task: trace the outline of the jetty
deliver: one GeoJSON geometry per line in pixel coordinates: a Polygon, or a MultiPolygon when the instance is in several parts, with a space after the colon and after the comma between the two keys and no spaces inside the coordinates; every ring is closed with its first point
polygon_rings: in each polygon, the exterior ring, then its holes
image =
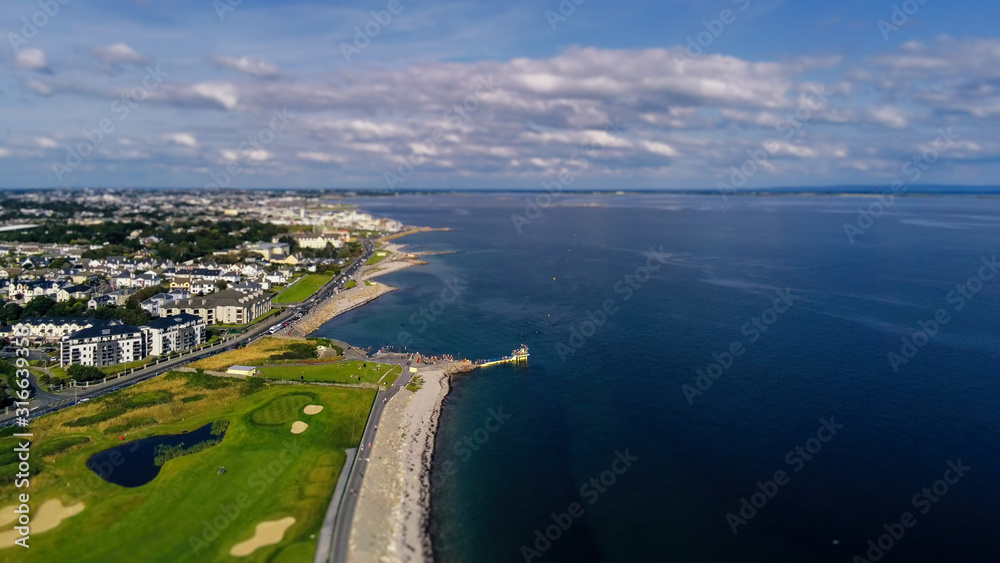
{"type": "Polygon", "coordinates": [[[478,360],[473,364],[479,367],[486,367],[494,365],[510,363],[526,363],[530,354],[526,345],[522,345],[520,349],[512,351],[510,355],[484,360],[478,360]]]}

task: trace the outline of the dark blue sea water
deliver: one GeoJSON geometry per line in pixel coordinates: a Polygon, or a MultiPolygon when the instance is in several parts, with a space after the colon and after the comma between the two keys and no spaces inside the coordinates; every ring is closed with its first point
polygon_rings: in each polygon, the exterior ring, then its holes
{"type": "Polygon", "coordinates": [[[525,212],[524,196],[472,195],[356,200],[363,209],[414,224],[455,229],[404,238],[414,250],[456,252],[429,258],[430,264],[385,277],[400,290],[328,323],[319,333],[369,347],[411,340],[410,349],[475,358],[503,355],[524,341],[532,350],[528,368],[494,367],[457,377],[443,413],[434,470],[433,538],[441,562],[633,562],[776,562],[923,561],[990,562],[999,561],[1000,463],[1000,281],[984,263],[1000,252],[1000,198],[932,197],[898,199],[851,244],[843,228],[876,200],[856,197],[779,197],[645,196],[563,196],[557,203],[601,205],[549,207],[518,233],[510,215],[525,212]],[[922,320],[933,336],[908,347],[922,320]],[[459,298],[438,301],[450,282],[459,298]],[[969,470],[947,471],[959,462],[969,470]]]}

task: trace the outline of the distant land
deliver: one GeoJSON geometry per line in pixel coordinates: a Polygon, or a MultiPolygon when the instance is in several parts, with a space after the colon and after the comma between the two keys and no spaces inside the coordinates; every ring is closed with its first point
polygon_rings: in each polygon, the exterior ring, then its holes
{"type": "MultiPolygon", "coordinates": [[[[346,197],[385,197],[411,195],[485,194],[546,193],[541,189],[503,188],[445,188],[439,189],[423,188],[405,189],[305,188],[258,187],[254,188],[227,188],[219,190],[225,192],[281,192],[307,194],[324,193],[346,197]]],[[[726,196],[822,195],[863,195],[888,193],[891,187],[887,184],[873,185],[794,186],[744,189],[726,192],[726,196]]],[[[1000,186],[962,186],[925,184],[927,185],[907,185],[904,192],[896,194],[900,196],[929,195],[1000,195],[1000,186]]],[[[710,195],[719,194],[720,190],[712,188],[692,189],[630,189],[609,188],[605,189],[562,189],[557,193],[571,195],[630,195],[645,194],[710,195]]],[[[96,187],[74,186],[68,187],[25,188],[0,188],[0,192],[17,193],[48,191],[106,190],[111,191],[147,190],[152,191],[203,191],[201,187],[96,187]]]]}

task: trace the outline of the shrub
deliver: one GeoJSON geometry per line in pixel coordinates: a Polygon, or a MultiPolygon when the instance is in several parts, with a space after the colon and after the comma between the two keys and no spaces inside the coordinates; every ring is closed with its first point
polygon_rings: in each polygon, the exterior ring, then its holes
{"type": "Polygon", "coordinates": [[[248,396],[264,389],[266,385],[265,381],[256,377],[249,377],[244,380],[243,388],[241,390],[241,394],[244,396],[248,396]]]}
{"type": "Polygon", "coordinates": [[[120,407],[110,407],[93,415],[79,418],[72,421],[67,422],[63,424],[64,426],[75,427],[88,426],[103,422],[124,414],[127,412],[127,409],[120,407]]]}
{"type": "Polygon", "coordinates": [[[205,394],[196,394],[194,395],[188,396],[181,398],[181,403],[186,403],[195,402],[206,398],[208,396],[205,394]]]}
{"type": "Polygon", "coordinates": [[[67,373],[70,378],[78,382],[82,382],[103,379],[106,375],[99,368],[92,366],[86,366],[78,364],[73,364],[68,367],[67,373]]]}
{"type": "Polygon", "coordinates": [[[228,428],[230,424],[228,420],[220,420],[218,421],[214,421],[212,425],[211,431],[210,431],[212,435],[221,435],[225,433],[228,428]]]}
{"type": "Polygon", "coordinates": [[[140,417],[128,421],[124,423],[110,426],[104,430],[104,433],[108,435],[120,435],[130,430],[154,425],[158,422],[155,418],[149,417],[140,417]]]}

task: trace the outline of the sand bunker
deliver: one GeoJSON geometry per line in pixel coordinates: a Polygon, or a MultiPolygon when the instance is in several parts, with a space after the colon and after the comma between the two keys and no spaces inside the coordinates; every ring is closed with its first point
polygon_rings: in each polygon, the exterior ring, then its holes
{"type": "Polygon", "coordinates": [[[292,424],[291,431],[294,434],[299,434],[303,432],[308,428],[308,424],[301,421],[297,421],[292,424]]]}
{"type": "Polygon", "coordinates": [[[249,555],[259,548],[265,546],[275,544],[281,541],[286,530],[295,523],[295,518],[290,516],[277,520],[260,522],[256,527],[254,536],[247,540],[239,543],[233,546],[230,551],[230,555],[237,557],[244,557],[249,555]]]}
{"type": "MultiPolygon", "coordinates": [[[[68,506],[64,506],[61,500],[57,498],[45,501],[40,507],[34,508],[30,525],[32,534],[37,534],[51,530],[59,526],[63,520],[71,517],[81,512],[86,505],[81,502],[68,506]]],[[[16,530],[11,530],[0,533],[0,549],[15,546],[14,541],[21,536],[16,530]]],[[[14,523],[16,516],[13,511],[17,505],[11,505],[0,509],[0,521],[5,526],[14,523]]]]}
{"type": "Polygon", "coordinates": [[[318,413],[322,411],[323,407],[319,405],[309,405],[304,408],[304,413],[308,415],[313,415],[318,413]]]}

